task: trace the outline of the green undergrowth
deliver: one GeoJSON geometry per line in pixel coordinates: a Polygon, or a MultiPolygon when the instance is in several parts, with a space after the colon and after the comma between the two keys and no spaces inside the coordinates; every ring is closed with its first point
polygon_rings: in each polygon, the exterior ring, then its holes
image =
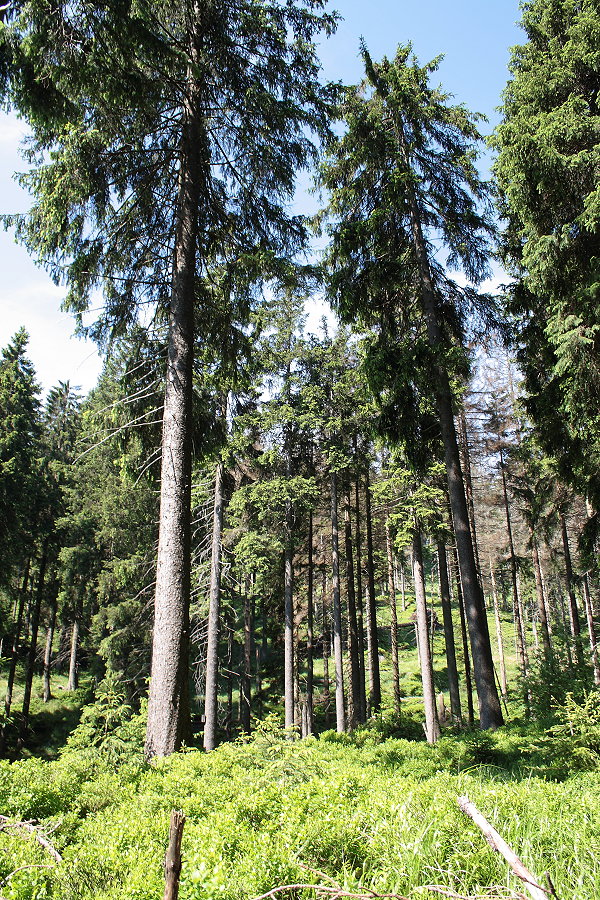
{"type": "MultiPolygon", "coordinates": [[[[466,793],[535,873],[550,872],[559,897],[584,900],[600,896],[600,773],[596,747],[597,730],[586,728],[580,708],[570,709],[551,732],[504,727],[494,734],[471,732],[445,736],[435,747],[392,735],[398,724],[384,716],[350,736],[331,733],[292,743],[271,721],[261,725],[251,741],[223,745],[211,754],[187,751],[148,766],[143,763],[139,746],[144,716],[116,722],[109,729],[97,708],[85,717],[58,761],[32,759],[0,764],[0,813],[18,820],[39,819],[64,860],[57,867],[42,846],[11,829],[0,832],[0,894],[6,898],[63,898],[67,900],[149,900],[162,896],[164,859],[170,810],[180,807],[186,815],[180,900],[246,900],[283,884],[322,883],[329,877],[350,891],[365,889],[414,897],[433,896],[423,885],[443,885],[460,894],[478,894],[493,885],[518,888],[504,861],[494,854],[476,827],[458,810],[457,797],[466,793]],[[579,756],[568,747],[587,751],[579,756]]],[[[298,890],[291,896],[313,898],[313,892],[298,890]]]]}

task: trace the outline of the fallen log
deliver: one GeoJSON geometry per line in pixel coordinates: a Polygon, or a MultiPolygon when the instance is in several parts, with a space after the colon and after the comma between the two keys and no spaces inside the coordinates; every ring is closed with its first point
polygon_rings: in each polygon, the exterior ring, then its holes
{"type": "Polygon", "coordinates": [[[492,849],[500,853],[508,863],[514,873],[523,883],[526,889],[534,900],[548,900],[549,896],[557,897],[553,889],[547,890],[539,885],[538,881],[504,840],[467,797],[463,796],[456,799],[461,810],[479,827],[492,849]]]}

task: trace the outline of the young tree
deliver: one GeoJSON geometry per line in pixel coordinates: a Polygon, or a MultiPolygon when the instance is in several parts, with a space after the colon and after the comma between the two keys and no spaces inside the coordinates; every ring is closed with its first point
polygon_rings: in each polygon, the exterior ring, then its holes
{"type": "Polygon", "coordinates": [[[237,264],[258,275],[273,253],[293,253],[305,239],[301,222],[286,211],[297,170],[315,156],[311,133],[326,131],[328,91],[319,85],[314,36],[335,26],[335,18],[323,13],[324,0],[257,5],[249,0],[187,0],[175,7],[156,2],[141,7],[115,4],[106,9],[82,0],[46,5],[13,1],[7,12],[9,27],[2,32],[9,59],[8,99],[29,121],[33,130],[32,151],[51,151],[50,161],[24,178],[37,201],[29,216],[19,224],[18,234],[68,287],[66,305],[81,318],[94,287],[104,286],[105,313],[90,331],[101,340],[126,329],[150,303],[168,323],[168,355],[163,415],[161,494],[154,627],[146,757],[172,753],[189,732],[188,679],[193,363],[195,336],[212,325],[206,274],[220,262],[224,278],[237,264]]]}

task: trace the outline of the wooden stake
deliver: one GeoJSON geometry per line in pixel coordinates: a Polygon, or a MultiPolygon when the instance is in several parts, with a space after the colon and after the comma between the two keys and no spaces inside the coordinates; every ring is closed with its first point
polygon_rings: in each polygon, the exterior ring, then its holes
{"type": "Polygon", "coordinates": [[[181,861],[181,846],[185,817],[181,810],[173,810],[171,813],[169,837],[169,843],[165,859],[164,869],[165,873],[165,888],[163,900],[177,900],[179,892],[179,882],[182,864],[181,861]]]}
{"type": "Polygon", "coordinates": [[[548,900],[549,892],[541,887],[533,875],[524,865],[520,859],[474,805],[469,800],[467,796],[457,798],[457,802],[461,810],[479,827],[492,849],[500,853],[508,863],[515,875],[522,881],[533,900],[548,900]]]}

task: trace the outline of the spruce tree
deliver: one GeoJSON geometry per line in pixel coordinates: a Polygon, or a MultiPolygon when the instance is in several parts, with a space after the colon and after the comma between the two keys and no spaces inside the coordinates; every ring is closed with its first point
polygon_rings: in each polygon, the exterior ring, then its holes
{"type": "Polygon", "coordinates": [[[347,126],[345,134],[333,143],[321,177],[331,194],[328,212],[331,217],[330,288],[334,302],[344,318],[370,328],[373,336],[369,370],[373,387],[383,399],[387,431],[406,447],[416,465],[427,462],[429,446],[441,435],[471,644],[482,728],[502,725],[502,714],[495,682],[489,636],[476,568],[454,420],[453,382],[465,375],[465,333],[475,320],[492,321],[494,309],[469,286],[463,288],[448,276],[447,269],[460,268],[474,285],[487,275],[491,225],[486,214],[487,192],[475,168],[477,135],[476,118],[461,106],[451,106],[448,96],[428,83],[438,61],[422,67],[411,57],[411,45],[399,47],[395,59],[375,64],[363,46],[366,80],[361,86],[347,89],[340,113],[347,126]],[[444,247],[446,269],[437,260],[437,245],[444,247]]]}
{"type": "Polygon", "coordinates": [[[314,36],[334,28],[334,17],[323,14],[324,0],[256,4],[250,0],[186,0],[174,7],[157,1],[146,5],[113,3],[100,7],[85,0],[48,5],[37,1],[10,4],[2,40],[4,82],[9,102],[29,121],[33,131],[31,160],[45,150],[48,159],[23,179],[36,198],[31,214],[18,223],[18,235],[68,288],[66,306],[80,317],[88,309],[93,289],[103,286],[105,312],[89,331],[101,341],[126,330],[149,306],[167,326],[168,355],[163,416],[161,493],[154,630],[146,753],[149,758],[173,752],[189,734],[188,676],[193,366],[195,338],[212,325],[208,271],[220,263],[225,279],[232,268],[245,267],[257,275],[274,253],[293,253],[305,240],[302,223],[286,211],[297,169],[309,163],[315,153],[312,134],[325,132],[328,92],[319,85],[314,36]]]}

